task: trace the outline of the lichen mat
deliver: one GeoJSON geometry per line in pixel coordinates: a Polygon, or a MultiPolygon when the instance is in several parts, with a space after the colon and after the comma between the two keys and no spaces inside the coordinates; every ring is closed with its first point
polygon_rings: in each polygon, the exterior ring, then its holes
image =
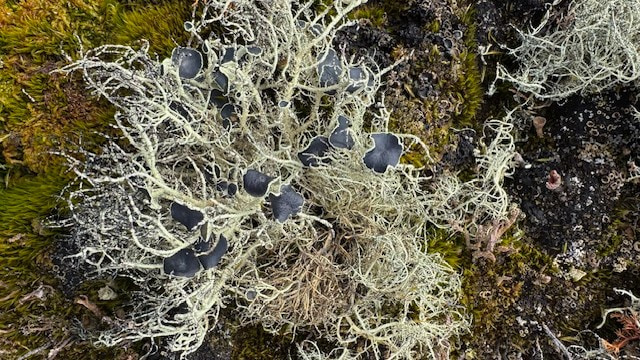
{"type": "Polygon", "coordinates": [[[316,14],[309,3],[278,0],[265,4],[237,0],[205,2],[184,25],[192,41],[174,49],[172,57],[159,62],[151,56],[145,44],[139,49],[111,44],[87,51],[82,58],[59,70],[65,73],[80,72],[91,89],[116,107],[116,135],[110,135],[100,152],[63,153],[78,178],[65,192],[72,215],[60,224],[70,229],[69,240],[82,249],[70,258],[93,267],[92,277],[122,276],[130,278],[139,289],[132,294],[132,311],[97,336],[97,344],[109,346],[150,338],[162,338],[167,349],[187,355],[200,347],[211,324],[217,323],[221,308],[234,304],[240,324],[259,323],[269,331],[307,331],[333,345],[327,352],[311,339],[298,344],[299,355],[304,359],[373,357],[407,359],[448,357],[451,341],[469,327],[469,319],[460,304],[460,276],[436,253],[426,252],[426,227],[433,225],[455,229],[463,224],[472,235],[481,224],[508,221],[509,201],[500,183],[511,167],[514,148],[509,119],[488,121],[484,126],[491,134],[478,158],[482,176],[466,183],[446,173],[432,180],[420,169],[399,161],[404,149],[421,147],[428,158],[427,148],[415,135],[390,133],[383,95],[377,93],[387,69],[379,69],[369,58],[346,59],[332,44],[337,31],[350,24],[344,16],[363,1],[334,1],[331,6],[316,14]]]}

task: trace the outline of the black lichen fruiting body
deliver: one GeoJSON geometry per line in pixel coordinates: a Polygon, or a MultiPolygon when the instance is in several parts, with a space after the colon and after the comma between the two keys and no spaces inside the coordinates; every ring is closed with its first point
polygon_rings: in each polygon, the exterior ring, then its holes
{"type": "Polygon", "coordinates": [[[243,181],[244,189],[249,195],[256,197],[261,197],[265,196],[268,190],[269,184],[275,179],[256,170],[250,169],[245,174],[243,177],[243,181]]]}
{"type": "Polygon", "coordinates": [[[338,118],[338,125],[334,129],[330,135],[329,140],[330,145],[337,148],[351,149],[355,143],[353,138],[349,132],[349,128],[351,124],[350,120],[344,116],[340,115],[338,118]]]}
{"type": "Polygon", "coordinates": [[[286,101],[282,100],[278,102],[278,107],[279,107],[283,109],[288,108],[290,104],[288,101],[286,101]]]}
{"type": "Polygon", "coordinates": [[[193,118],[183,103],[176,101],[171,101],[169,104],[169,108],[174,111],[181,117],[186,121],[189,122],[193,121],[193,118]]]}
{"type": "Polygon", "coordinates": [[[223,64],[231,62],[236,60],[236,48],[234,47],[227,47],[223,49],[223,53],[220,59],[220,64],[223,64]]]}
{"type": "Polygon", "coordinates": [[[380,173],[384,173],[389,166],[395,167],[398,164],[403,151],[403,147],[398,136],[391,133],[379,133],[370,135],[374,141],[374,146],[364,155],[363,160],[366,166],[376,172],[380,173]]]}
{"type": "Polygon", "coordinates": [[[220,90],[216,89],[214,89],[210,91],[209,96],[209,104],[215,106],[216,108],[221,109],[226,105],[230,103],[230,101],[226,95],[220,90]]]}
{"type": "Polygon", "coordinates": [[[231,127],[231,119],[236,112],[236,108],[229,99],[221,90],[217,89],[212,89],[209,94],[209,105],[216,108],[219,114],[222,119],[222,125],[224,129],[229,130],[231,127]]]}
{"type": "Polygon", "coordinates": [[[184,205],[174,202],[172,202],[170,209],[171,215],[173,219],[179,222],[186,227],[190,231],[194,230],[204,219],[204,214],[198,210],[194,210],[184,205]]]}
{"type": "Polygon", "coordinates": [[[366,70],[361,67],[353,67],[349,69],[349,85],[346,89],[346,92],[353,93],[365,87],[372,88],[374,84],[374,80],[373,75],[370,70],[366,70]]]}
{"type": "Polygon", "coordinates": [[[209,241],[206,242],[202,241],[196,244],[194,247],[195,250],[203,254],[197,257],[200,262],[202,266],[205,270],[210,269],[218,265],[220,261],[228,249],[228,242],[226,238],[221,234],[215,247],[211,250],[211,245],[209,241]]]}
{"type": "Polygon", "coordinates": [[[216,190],[222,192],[224,196],[232,197],[233,196],[237,193],[238,188],[236,184],[222,180],[223,181],[219,181],[216,185],[216,190]]]}
{"type": "Polygon", "coordinates": [[[324,31],[324,27],[320,24],[316,23],[311,25],[307,25],[307,22],[303,20],[299,19],[297,21],[297,26],[302,29],[306,28],[315,36],[319,36],[324,31]]]}
{"type": "MultiPolygon", "coordinates": [[[[317,66],[317,70],[319,77],[319,83],[321,87],[329,87],[338,84],[343,70],[341,65],[340,60],[335,51],[336,50],[329,48],[327,53],[318,57],[319,62],[317,66]]],[[[331,90],[326,93],[330,95],[335,94],[335,90],[331,90]]]]}
{"type": "Polygon", "coordinates": [[[193,79],[202,70],[203,64],[203,58],[201,53],[194,49],[183,47],[176,47],[172,52],[171,60],[173,65],[178,67],[178,74],[181,78],[188,79],[193,79]]]}
{"type": "Polygon", "coordinates": [[[263,53],[263,49],[261,47],[254,45],[250,45],[246,46],[227,47],[222,50],[222,55],[220,59],[220,65],[233,62],[239,65],[243,65],[247,63],[249,57],[255,57],[259,56],[263,53]]]}
{"type": "Polygon", "coordinates": [[[220,114],[223,120],[223,127],[228,130],[230,126],[230,123],[225,124],[225,121],[228,122],[236,112],[235,106],[233,106],[233,105],[229,103],[225,105],[220,109],[220,114]]]}
{"type": "Polygon", "coordinates": [[[289,185],[283,185],[280,190],[280,195],[269,194],[269,199],[274,217],[279,223],[283,223],[290,217],[300,212],[303,204],[304,204],[304,199],[302,195],[297,192],[289,185]]]}
{"type": "Polygon", "coordinates": [[[229,90],[229,80],[227,76],[228,75],[226,75],[220,71],[216,71],[211,74],[213,83],[212,85],[215,87],[214,91],[216,90],[220,91],[223,95],[227,94],[229,90]]]}
{"type": "Polygon", "coordinates": [[[164,259],[163,264],[163,270],[165,274],[183,277],[193,277],[201,269],[201,265],[193,250],[189,249],[181,249],[173,255],[164,259]]]}
{"type": "Polygon", "coordinates": [[[247,46],[246,49],[247,53],[254,56],[258,56],[262,54],[263,52],[262,48],[259,47],[255,45],[249,45],[251,46],[247,46]]]}
{"type": "Polygon", "coordinates": [[[302,152],[298,153],[298,157],[302,164],[309,167],[317,166],[321,161],[326,163],[329,160],[325,158],[323,159],[329,149],[329,139],[324,136],[315,136],[311,141],[309,145],[302,152]]]}
{"type": "Polygon", "coordinates": [[[233,183],[229,183],[228,187],[227,188],[227,195],[230,196],[234,196],[237,192],[238,188],[237,184],[233,183]]]}

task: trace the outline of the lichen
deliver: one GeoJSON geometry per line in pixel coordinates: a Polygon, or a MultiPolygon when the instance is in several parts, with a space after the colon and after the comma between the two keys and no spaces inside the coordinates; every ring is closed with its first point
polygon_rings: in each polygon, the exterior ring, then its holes
{"type": "MultiPolygon", "coordinates": [[[[74,154],[66,154],[78,185],[66,194],[73,216],[60,223],[70,229],[68,241],[80,247],[74,258],[93,267],[97,276],[128,275],[140,289],[132,301],[138,304],[121,323],[97,334],[96,342],[112,347],[127,341],[163,337],[167,348],[185,356],[200,347],[211,323],[218,322],[220,309],[235,299],[241,326],[258,322],[271,333],[305,330],[331,343],[346,356],[396,357],[409,359],[448,351],[448,343],[467,327],[466,315],[455,310],[460,282],[457,274],[437,253],[426,252],[424,231],[437,198],[424,194],[426,178],[412,165],[397,164],[403,148],[426,147],[415,135],[389,132],[387,108],[374,102],[381,78],[393,67],[379,68],[366,57],[346,59],[332,47],[345,15],[360,2],[335,1],[318,15],[292,1],[282,0],[265,9],[250,2],[208,1],[186,28],[194,40],[187,51],[177,47],[171,57],[158,62],[145,42],[139,50],[125,45],[105,45],[86,52],[83,58],[60,70],[65,73],[81,72],[89,87],[117,107],[115,118],[121,141],[108,141],[99,152],[80,150],[81,160],[74,154]],[[224,238],[230,244],[219,265],[200,269],[201,258],[194,253],[196,244],[224,238]],[[273,178],[265,198],[245,192],[243,180],[249,170],[256,170],[273,178]],[[340,147],[333,139],[335,131],[347,131],[350,146],[340,147]],[[205,56],[205,61],[191,61],[187,72],[182,66],[186,53],[205,56]],[[175,215],[176,205],[194,215],[193,223],[175,215]],[[224,38],[210,31],[210,23],[226,31],[224,38]],[[189,264],[185,272],[177,272],[171,264],[189,264]],[[339,130],[339,119],[347,118],[346,127],[339,130]]],[[[490,144],[487,156],[499,156],[490,144]]],[[[495,128],[504,137],[507,126],[495,128]]]]}

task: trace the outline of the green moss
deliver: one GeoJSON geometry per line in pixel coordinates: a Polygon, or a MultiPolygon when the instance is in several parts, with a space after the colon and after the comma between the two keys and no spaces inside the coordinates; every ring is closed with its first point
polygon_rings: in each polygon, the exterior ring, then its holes
{"type": "Polygon", "coordinates": [[[62,54],[78,57],[80,45],[86,49],[107,43],[131,44],[144,37],[151,42],[151,51],[167,56],[176,43],[186,43],[187,35],[182,28],[182,22],[190,17],[190,6],[188,2],[177,1],[165,2],[160,5],[122,5],[114,0],[85,0],[63,1],[27,0],[19,3],[8,3],[0,7],[0,64],[0,148],[4,163],[15,169],[10,174],[22,173],[21,167],[37,173],[62,172],[62,157],[50,155],[52,151],[69,150],[82,138],[84,142],[93,142],[98,139],[91,133],[104,130],[104,126],[112,120],[113,110],[104,104],[99,104],[87,94],[79,77],[69,78],[49,72],[67,63],[62,54]]]}
{"type": "Polygon", "coordinates": [[[524,272],[531,268],[541,270],[543,269],[550,273],[557,273],[558,269],[554,265],[553,258],[546,253],[542,251],[535,246],[521,242],[520,240],[514,240],[512,244],[509,241],[509,237],[502,243],[508,247],[512,247],[517,250],[510,256],[510,262],[505,265],[504,272],[508,274],[511,272],[515,273],[520,272],[524,272]]]}
{"type": "Polygon", "coordinates": [[[597,255],[604,257],[611,255],[619,249],[623,242],[626,236],[625,231],[628,228],[625,223],[618,219],[617,219],[609,226],[609,232],[608,236],[605,236],[606,241],[602,241],[597,251],[597,255]]]}
{"type": "Polygon", "coordinates": [[[601,296],[603,285],[607,285],[606,274],[593,272],[578,283],[563,278],[555,264],[553,258],[532,243],[521,230],[514,228],[507,233],[496,247],[496,262],[482,260],[475,262],[465,261],[463,276],[463,303],[474,320],[471,332],[465,341],[469,349],[480,349],[483,345],[520,347],[526,350],[534,345],[535,337],[521,335],[512,329],[519,329],[518,319],[538,318],[541,310],[545,312],[545,324],[567,334],[576,332],[571,330],[585,328],[599,310],[597,299],[601,296]]]}
{"type": "Polygon", "coordinates": [[[487,284],[493,282],[503,285],[504,281],[498,281],[502,277],[514,277],[527,270],[528,266],[537,269],[541,269],[551,266],[553,262],[551,258],[543,253],[533,246],[523,242],[521,230],[512,229],[503,236],[498,245],[504,249],[507,254],[499,256],[499,261],[493,262],[473,262],[471,257],[465,257],[463,281],[463,290],[464,294],[463,301],[470,311],[484,315],[479,319],[474,316],[474,320],[480,323],[491,322],[495,319],[496,306],[503,306],[514,301],[511,297],[519,295],[522,284],[512,283],[506,288],[499,286],[495,288],[498,293],[502,292],[499,299],[488,300],[479,295],[481,291],[477,287],[483,287],[487,284]]]}
{"type": "MultiPolygon", "coordinates": [[[[190,3],[179,1],[163,2],[157,6],[132,4],[122,5],[114,0],[26,0],[5,2],[0,5],[0,128],[0,174],[2,181],[0,188],[0,294],[0,353],[4,359],[14,359],[42,346],[41,352],[34,356],[46,356],[46,352],[72,338],[78,318],[88,329],[93,324],[103,325],[89,310],[67,298],[58,290],[58,284],[52,275],[54,266],[48,256],[54,235],[42,226],[42,221],[57,205],[56,197],[72,175],[64,172],[62,157],[51,155],[51,151],[73,151],[80,141],[99,146],[99,138],[93,132],[102,131],[113,118],[113,109],[90,97],[78,75],[67,77],[50,72],[66,64],[65,54],[77,59],[81,45],[85,49],[108,43],[132,43],[144,36],[151,41],[151,50],[166,56],[175,45],[174,41],[184,43],[186,34],[182,29],[182,22],[190,16],[190,3]]],[[[88,343],[75,340],[61,349],[58,358],[115,359],[128,353],[125,349],[95,349],[88,343]]],[[[96,290],[89,284],[79,290],[109,314],[119,306],[118,302],[99,302],[96,290]]],[[[123,295],[127,289],[118,284],[123,295]]]]}
{"type": "Polygon", "coordinates": [[[184,21],[191,19],[191,3],[187,1],[168,1],[158,5],[150,4],[145,6],[133,5],[128,9],[124,6],[115,4],[109,5],[109,26],[113,27],[112,34],[109,38],[109,42],[117,44],[134,44],[141,39],[147,39],[150,44],[150,51],[163,56],[168,56],[177,44],[186,44],[189,36],[183,28],[184,21]]]}
{"type": "Polygon", "coordinates": [[[293,339],[286,336],[278,336],[267,333],[261,326],[257,325],[256,326],[244,327],[236,331],[233,337],[233,343],[232,360],[263,360],[286,359],[293,351],[293,339]]]}
{"type": "Polygon", "coordinates": [[[59,67],[65,62],[63,54],[76,54],[81,45],[92,46],[105,40],[107,31],[102,29],[107,1],[59,1],[28,0],[17,3],[8,3],[0,6],[0,51],[2,64],[0,70],[0,145],[5,163],[15,170],[11,174],[25,173],[18,168],[23,167],[36,173],[61,172],[61,158],[50,155],[52,150],[63,148],[59,143],[70,143],[78,139],[78,135],[87,125],[75,129],[76,124],[93,124],[92,119],[97,115],[96,106],[80,102],[87,98],[85,88],[79,83],[70,86],[69,80],[59,75],[53,75],[49,72],[59,67]],[[79,42],[75,34],[80,36],[79,42]]]}
{"type": "Polygon", "coordinates": [[[37,73],[38,67],[31,64],[18,57],[3,59],[3,65],[0,69],[0,131],[3,129],[10,129],[16,125],[22,124],[27,119],[31,118],[31,111],[34,102],[29,97],[36,101],[42,101],[43,96],[42,92],[46,85],[47,74],[37,73]]]}
{"type": "Polygon", "coordinates": [[[374,5],[366,4],[359,7],[349,14],[349,19],[366,19],[372,26],[376,27],[381,28],[385,25],[386,19],[386,14],[384,9],[374,5]]]}
{"type": "Polygon", "coordinates": [[[333,7],[333,0],[314,0],[314,1],[311,8],[313,9],[314,13],[319,14],[323,13],[323,12],[327,11],[327,13],[325,17],[325,20],[329,20],[335,16],[336,12],[334,8],[333,7]]]}
{"type": "Polygon", "coordinates": [[[26,178],[16,183],[10,188],[6,188],[0,189],[0,197],[3,201],[0,204],[0,234],[7,236],[11,236],[20,233],[28,233],[32,231],[32,222],[37,219],[45,215],[55,206],[57,201],[55,196],[59,193],[67,180],[58,176],[41,176],[33,178],[26,178]]]}
{"type": "MultiPolygon", "coordinates": [[[[12,359],[45,345],[44,355],[50,349],[71,338],[74,326],[73,319],[81,314],[82,309],[65,298],[57,288],[57,283],[51,274],[52,264],[46,253],[51,243],[51,232],[42,226],[43,221],[59,203],[57,196],[67,181],[63,176],[38,176],[24,178],[14,181],[9,188],[0,187],[0,278],[0,329],[0,351],[6,359],[12,359]]],[[[65,348],[61,351],[60,356],[80,356],[85,359],[113,358],[123,350],[116,349],[105,351],[92,349],[89,344],[74,344],[73,347],[65,348]]]]}
{"type": "Polygon", "coordinates": [[[417,145],[412,148],[406,150],[403,154],[401,159],[402,163],[414,165],[419,168],[430,164],[429,157],[433,159],[437,162],[444,151],[446,146],[451,143],[451,138],[454,134],[448,130],[450,129],[450,123],[444,123],[439,126],[426,126],[425,124],[432,124],[437,123],[439,115],[437,102],[410,100],[400,101],[404,106],[397,105],[395,110],[392,113],[389,120],[389,130],[393,132],[408,133],[419,136],[427,146],[428,156],[422,147],[417,145]],[[407,113],[418,113],[426,115],[426,119],[421,118],[417,121],[406,116],[407,113]]]}
{"type": "Polygon", "coordinates": [[[462,105],[456,115],[454,123],[458,126],[465,127],[473,127],[476,114],[482,105],[483,101],[484,90],[481,83],[481,79],[476,60],[476,55],[468,51],[464,51],[460,56],[460,60],[463,69],[460,73],[459,77],[455,85],[455,95],[462,105]]]}
{"type": "Polygon", "coordinates": [[[451,235],[448,231],[434,227],[427,232],[427,251],[430,253],[439,253],[447,263],[455,269],[460,269],[463,261],[461,257],[464,249],[464,241],[460,235],[451,235]]]}
{"type": "Polygon", "coordinates": [[[108,43],[129,44],[141,39],[150,40],[152,51],[165,55],[178,43],[184,43],[189,37],[182,27],[183,22],[191,17],[191,4],[187,1],[167,1],[160,4],[132,5],[126,6],[114,0],[74,0],[70,1],[28,0],[17,4],[7,4],[0,18],[0,26],[3,30],[0,34],[0,52],[7,54],[28,54],[34,63],[41,64],[55,56],[60,56],[63,52],[77,56],[80,43],[85,49],[108,43]]]}
{"type": "Polygon", "coordinates": [[[397,19],[407,15],[404,14],[412,4],[403,1],[385,0],[380,1],[370,2],[357,7],[352,13],[348,15],[349,19],[365,19],[374,27],[382,29],[390,33],[396,32],[395,26],[388,23],[387,18],[392,18],[397,19]]]}
{"type": "Polygon", "coordinates": [[[60,56],[64,53],[71,54],[76,54],[79,47],[77,33],[82,45],[87,46],[98,44],[104,41],[108,32],[105,28],[105,14],[106,6],[114,1],[106,0],[99,1],[77,0],[68,1],[54,0],[27,0],[17,3],[4,5],[0,17],[0,28],[4,28],[0,35],[0,53],[28,55],[33,63],[42,64],[54,56],[60,56]]]}
{"type": "Polygon", "coordinates": [[[460,18],[463,24],[467,27],[464,36],[464,41],[466,49],[459,54],[459,61],[461,65],[461,70],[453,91],[456,97],[460,100],[462,105],[453,121],[455,125],[461,127],[472,127],[477,124],[474,122],[476,114],[481,107],[483,102],[484,90],[482,83],[480,71],[478,66],[476,53],[477,49],[477,41],[476,39],[477,27],[474,20],[475,14],[475,10],[470,6],[465,9],[460,18]]]}
{"type": "MultiPolygon", "coordinates": [[[[420,137],[427,146],[431,157],[437,162],[456,136],[449,131],[451,127],[460,128],[470,127],[479,129],[481,123],[474,120],[483,105],[484,90],[475,52],[477,48],[476,38],[476,26],[473,21],[474,12],[471,6],[460,10],[457,15],[465,30],[462,41],[456,45],[450,54],[444,54],[441,50],[441,45],[434,43],[424,50],[427,54],[416,58],[415,62],[411,64],[410,75],[414,76],[435,73],[432,85],[435,91],[428,93],[425,99],[419,99],[411,84],[404,84],[405,90],[408,95],[407,99],[397,97],[389,101],[392,107],[399,110],[393,113],[389,128],[393,131],[410,133],[420,137]]],[[[434,32],[452,31],[450,27],[443,30],[439,19],[425,19],[425,31],[434,32]]],[[[420,166],[425,164],[424,154],[413,154],[410,150],[403,158],[405,162],[420,166]]],[[[405,53],[402,48],[397,48],[392,56],[397,57],[405,53]]],[[[387,11],[398,11],[384,8],[392,5],[379,5],[387,11]]]]}
{"type": "MultiPolygon", "coordinates": [[[[35,173],[59,173],[63,171],[64,158],[56,155],[52,155],[52,151],[72,150],[82,137],[84,141],[98,139],[92,131],[102,131],[111,118],[113,111],[89,98],[81,84],[59,74],[49,74],[33,64],[18,63],[9,63],[6,68],[0,71],[0,78],[11,78],[11,85],[0,94],[0,118],[3,122],[0,126],[0,143],[6,163],[14,166],[22,166],[35,173]]],[[[52,62],[44,66],[55,66],[52,62]]]]}
{"type": "Polygon", "coordinates": [[[597,254],[602,257],[607,257],[617,252],[620,248],[625,240],[629,243],[633,243],[635,238],[635,233],[639,230],[634,226],[640,219],[640,197],[631,194],[623,193],[615,208],[612,212],[612,222],[609,226],[606,233],[597,250],[597,254]]]}

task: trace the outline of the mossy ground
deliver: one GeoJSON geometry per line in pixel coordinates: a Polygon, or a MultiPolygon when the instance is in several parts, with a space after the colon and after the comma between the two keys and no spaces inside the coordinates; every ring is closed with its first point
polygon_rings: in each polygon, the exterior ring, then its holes
{"type": "MultiPolygon", "coordinates": [[[[87,93],[79,76],[69,78],[50,72],[66,64],[66,55],[77,59],[81,47],[87,49],[107,43],[133,44],[143,38],[151,40],[151,50],[162,56],[168,55],[175,44],[187,41],[181,23],[191,14],[191,3],[171,0],[158,5],[144,2],[105,0],[27,0],[1,2],[0,7],[0,160],[0,320],[0,359],[12,359],[29,354],[31,358],[51,358],[57,354],[58,358],[107,359],[126,358],[134,353],[126,348],[98,349],[82,339],[82,326],[100,323],[89,310],[63,294],[54,275],[55,267],[49,256],[56,234],[42,226],[48,216],[53,216],[62,209],[58,196],[71,177],[65,170],[62,157],[51,154],[55,151],[73,151],[77,143],[99,145],[99,138],[93,132],[106,130],[114,111],[87,93]]],[[[98,301],[96,292],[87,285],[77,291],[89,295],[89,300],[108,308],[107,303],[98,301]]]]}
{"type": "Polygon", "coordinates": [[[64,296],[59,289],[58,283],[51,272],[54,267],[48,255],[51,246],[52,232],[46,229],[43,224],[59,204],[56,198],[68,180],[60,175],[25,176],[12,182],[9,188],[0,189],[0,254],[0,284],[2,296],[0,302],[0,353],[4,359],[11,359],[39,349],[35,357],[45,357],[51,351],[59,351],[60,356],[70,358],[81,354],[87,359],[115,358],[119,355],[127,353],[122,349],[94,349],[87,343],[79,342],[75,332],[81,330],[74,321],[83,315],[83,309],[73,305],[72,301],[64,296]]]}

